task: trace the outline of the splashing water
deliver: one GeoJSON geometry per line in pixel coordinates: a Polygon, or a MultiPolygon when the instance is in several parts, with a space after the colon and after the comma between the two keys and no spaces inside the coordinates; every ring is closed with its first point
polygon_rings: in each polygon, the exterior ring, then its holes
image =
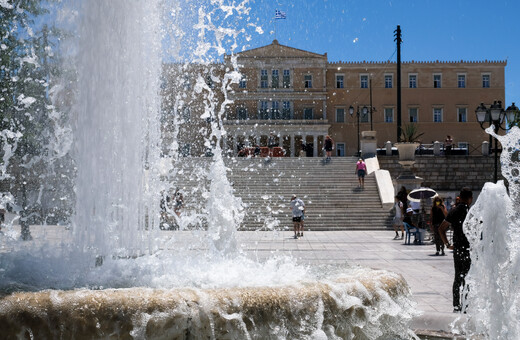
{"type": "Polygon", "coordinates": [[[471,207],[464,225],[465,232],[471,245],[471,256],[472,264],[466,280],[468,289],[466,303],[468,307],[469,325],[474,325],[474,331],[468,327],[466,331],[468,335],[484,335],[490,339],[520,339],[520,290],[518,289],[520,268],[520,221],[518,207],[520,203],[520,187],[519,183],[520,163],[519,157],[520,149],[520,129],[513,127],[506,136],[498,136],[491,129],[485,130],[499,140],[503,148],[501,159],[502,173],[509,185],[508,190],[502,180],[497,183],[486,183],[475,204],[471,207]]]}
{"type": "MultiPolygon", "coordinates": [[[[161,159],[161,96],[163,17],[165,2],[158,0],[73,2],[67,18],[76,28],[77,40],[67,47],[77,78],[70,97],[74,139],[73,146],[77,172],[75,191],[77,197],[72,236],[65,230],[50,242],[19,242],[13,239],[6,244],[0,259],[0,291],[4,296],[14,291],[38,291],[33,294],[11,295],[0,301],[0,321],[12,325],[13,335],[28,330],[23,318],[11,317],[31,311],[56,311],[61,324],[78,319],[73,306],[80,301],[98,324],[73,324],[93,332],[91,337],[104,337],[110,331],[117,331],[102,312],[123,306],[129,312],[124,322],[126,334],[135,338],[164,336],[147,333],[152,329],[163,330],[167,334],[177,328],[214,338],[232,328],[236,337],[249,338],[269,336],[276,338],[335,338],[339,335],[349,338],[373,339],[384,335],[407,336],[409,331],[406,326],[413,314],[409,288],[399,275],[365,269],[338,268],[328,271],[296,265],[291,257],[273,257],[261,263],[247,258],[237,246],[236,229],[243,217],[242,202],[233,195],[233,189],[227,178],[220,142],[225,134],[222,121],[226,105],[231,103],[227,96],[229,84],[240,81],[236,57],[230,56],[231,67],[222,78],[214,80],[220,87],[212,90],[200,76],[193,91],[204,94],[204,111],[201,118],[210,120],[209,131],[201,137],[213,154],[209,168],[187,172],[182,162],[191,163],[179,156],[178,129],[174,127],[170,158],[161,159]],[[202,184],[193,189],[193,195],[204,201],[203,209],[196,214],[179,218],[181,228],[191,219],[204,221],[206,229],[167,237],[159,229],[159,196],[173,184],[195,173],[197,182],[209,181],[207,190],[202,184]],[[47,289],[73,290],[69,292],[52,291],[38,292],[47,289]],[[175,237],[188,239],[183,247],[175,237]],[[161,297],[172,303],[167,306],[160,304],[161,297]],[[224,99],[218,107],[217,90],[224,99]],[[101,299],[106,310],[98,307],[101,299]],[[172,321],[179,319],[182,327],[172,321]]],[[[237,38],[244,30],[215,25],[212,16],[240,16],[248,13],[246,1],[228,6],[225,0],[211,1],[209,5],[196,7],[199,21],[194,27],[200,34],[194,46],[192,60],[207,66],[225,52],[224,42],[231,38],[231,51],[238,47],[237,38]]],[[[64,331],[47,320],[42,320],[32,331],[65,337],[64,331]]],[[[174,94],[174,125],[178,123],[178,108],[187,102],[182,91],[174,94]]],[[[179,19],[181,6],[175,2],[172,11],[179,19]]],[[[180,35],[180,27],[175,27],[173,36],[180,35]]]]}

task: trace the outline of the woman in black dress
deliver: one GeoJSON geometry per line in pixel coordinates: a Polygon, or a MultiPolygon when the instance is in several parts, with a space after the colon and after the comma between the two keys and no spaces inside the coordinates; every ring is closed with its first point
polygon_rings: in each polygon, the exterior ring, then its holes
{"type": "Polygon", "coordinates": [[[447,214],[447,210],[441,198],[438,196],[434,198],[433,203],[431,210],[431,224],[433,229],[434,235],[434,239],[436,247],[436,254],[434,255],[439,255],[439,252],[441,252],[441,255],[445,255],[444,250],[444,245],[439,233],[439,226],[444,220],[447,214]]]}
{"type": "Polygon", "coordinates": [[[331,160],[331,153],[334,148],[334,142],[330,136],[328,134],[325,139],[324,147],[326,152],[326,156],[327,156],[326,160],[329,161],[331,160]]]}

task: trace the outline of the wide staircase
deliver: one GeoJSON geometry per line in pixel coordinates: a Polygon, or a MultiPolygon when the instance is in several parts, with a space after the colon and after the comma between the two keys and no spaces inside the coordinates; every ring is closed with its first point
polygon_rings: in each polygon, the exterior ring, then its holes
{"type": "MultiPolygon", "coordinates": [[[[224,161],[229,170],[228,177],[235,191],[235,195],[243,200],[245,216],[240,229],[247,230],[266,230],[278,228],[292,228],[292,216],[290,208],[290,200],[293,193],[303,200],[306,206],[305,223],[305,230],[382,230],[391,226],[392,217],[387,209],[383,209],[377,189],[377,185],[373,174],[366,176],[364,188],[359,188],[355,168],[356,158],[346,157],[337,157],[326,163],[320,158],[275,158],[268,162],[263,158],[232,158],[224,161]]],[[[182,176],[177,176],[176,185],[185,192],[186,210],[201,210],[200,205],[204,200],[203,186],[207,189],[209,183],[204,175],[209,163],[209,159],[193,159],[183,162],[182,176]]]]}

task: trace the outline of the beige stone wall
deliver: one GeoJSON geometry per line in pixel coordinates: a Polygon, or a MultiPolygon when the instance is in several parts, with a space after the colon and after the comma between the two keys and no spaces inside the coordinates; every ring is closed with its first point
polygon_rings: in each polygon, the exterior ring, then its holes
{"type": "MultiPolygon", "coordinates": [[[[427,144],[437,141],[443,142],[448,134],[453,137],[455,143],[464,142],[471,144],[470,149],[480,153],[479,144],[488,139],[488,135],[483,132],[475,117],[475,108],[482,102],[489,105],[495,100],[504,101],[505,94],[504,83],[504,62],[458,63],[412,63],[402,64],[402,106],[401,113],[403,126],[409,122],[409,108],[418,109],[418,128],[423,134],[421,141],[427,144]],[[433,73],[442,74],[442,88],[433,88],[433,73]],[[466,74],[466,88],[457,88],[457,74],[466,74]],[[467,122],[458,122],[457,108],[466,108],[467,122]],[[433,122],[433,108],[442,108],[442,122],[433,122]],[[482,88],[481,79],[483,73],[491,75],[490,88],[482,88]],[[408,74],[417,74],[417,88],[409,88],[408,74]]],[[[360,87],[359,75],[364,74],[371,74],[372,81],[373,125],[373,129],[377,131],[378,145],[382,146],[387,141],[397,142],[397,84],[395,63],[331,63],[328,68],[328,117],[332,118],[336,107],[348,108],[351,104],[357,111],[358,106],[370,106],[370,89],[360,87]],[[346,86],[343,90],[335,88],[335,76],[343,72],[346,76],[346,86]],[[385,88],[384,77],[388,74],[393,75],[393,88],[385,88]],[[385,108],[393,109],[393,122],[389,123],[385,122],[385,108]]],[[[357,142],[357,121],[355,113],[353,117],[347,116],[346,123],[338,123],[331,121],[331,133],[337,141],[347,141],[347,155],[355,153],[357,142]]],[[[361,122],[360,131],[370,130],[370,124],[361,122]]]]}

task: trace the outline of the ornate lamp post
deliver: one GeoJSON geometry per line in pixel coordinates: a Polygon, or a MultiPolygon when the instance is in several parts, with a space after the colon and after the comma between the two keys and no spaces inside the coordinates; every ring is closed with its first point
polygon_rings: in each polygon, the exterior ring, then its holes
{"type": "MultiPolygon", "coordinates": [[[[357,150],[356,154],[359,158],[360,154],[360,133],[359,129],[360,117],[360,107],[358,104],[356,113],[357,119],[357,150]]],[[[351,105],[349,108],[349,113],[351,117],[353,116],[354,112],[354,107],[351,105]]],[[[363,106],[362,109],[362,114],[365,115],[367,114],[368,110],[369,109],[365,106],[363,106]]]]}
{"type": "MultiPolygon", "coordinates": [[[[507,125],[503,126],[504,118],[506,118],[508,123],[514,121],[515,114],[518,110],[514,103],[508,107],[506,111],[503,110],[501,101],[494,101],[494,103],[488,108],[482,103],[476,108],[475,113],[478,121],[482,129],[485,130],[486,128],[484,125],[485,121],[489,123],[489,126],[493,125],[494,131],[496,135],[500,129],[507,131],[507,125]]],[[[498,179],[498,140],[494,137],[494,182],[496,183],[498,179]]]]}

